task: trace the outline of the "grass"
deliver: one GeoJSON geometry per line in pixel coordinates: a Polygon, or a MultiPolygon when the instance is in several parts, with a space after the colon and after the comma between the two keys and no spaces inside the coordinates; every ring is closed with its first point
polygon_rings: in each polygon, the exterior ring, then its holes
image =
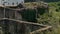
{"type": "Polygon", "coordinates": [[[37,6],[43,6],[44,4],[44,2],[29,2],[24,4],[26,8],[27,7],[32,8],[32,7],[37,6]]]}
{"type": "MultiPolygon", "coordinates": [[[[39,23],[42,23],[43,24],[52,26],[52,31],[46,30],[48,31],[38,33],[41,34],[60,34],[60,1],[58,2],[52,2],[48,3],[49,5],[49,14],[47,13],[42,14],[44,15],[38,15],[41,17],[37,19],[39,23]]],[[[42,5],[39,3],[33,2],[35,3],[25,3],[25,5],[29,7],[33,7],[35,5],[42,5]]]]}
{"type": "Polygon", "coordinates": [[[42,23],[43,24],[52,26],[52,31],[46,30],[48,31],[42,32],[44,33],[40,32],[39,34],[60,34],[60,8],[59,10],[60,6],[57,4],[60,4],[60,0],[59,2],[52,2],[48,3],[49,5],[49,14],[45,13],[42,15],[38,15],[41,17],[37,19],[39,23],[42,23]],[[56,11],[56,9],[57,9],[57,10],[56,11]]]}

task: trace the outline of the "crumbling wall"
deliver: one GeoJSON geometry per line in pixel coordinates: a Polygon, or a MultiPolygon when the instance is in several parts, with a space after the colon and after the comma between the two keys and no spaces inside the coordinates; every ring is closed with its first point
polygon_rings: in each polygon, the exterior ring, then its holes
{"type": "Polygon", "coordinates": [[[35,9],[34,7],[33,9],[31,8],[26,9],[21,11],[21,13],[19,12],[17,13],[20,13],[22,17],[22,20],[32,22],[37,22],[37,18],[40,16],[38,16],[39,14],[42,15],[45,13],[48,13],[49,12],[48,8],[42,8],[38,7],[35,9]]]}
{"type": "MultiPolygon", "coordinates": [[[[6,20],[0,20],[0,26],[2,29],[3,34],[29,34],[25,31],[27,30],[28,32],[27,28],[27,25],[23,24],[21,24],[17,22],[6,20]]],[[[1,8],[0,11],[0,18],[8,18],[13,19],[22,20],[22,18],[19,18],[22,16],[18,13],[19,12],[11,9],[5,8],[1,8]]]]}
{"type": "Polygon", "coordinates": [[[15,19],[22,20],[21,14],[20,14],[16,11],[11,9],[5,8],[0,8],[0,18],[8,18],[15,19]]]}
{"type": "Polygon", "coordinates": [[[4,17],[4,13],[3,10],[4,12],[3,8],[0,8],[0,18],[3,18],[4,17]]]}
{"type": "MultiPolygon", "coordinates": [[[[44,14],[44,12],[48,12],[46,11],[47,9],[46,8],[36,8],[36,9],[33,8],[33,9],[32,8],[25,9],[21,11],[16,11],[11,9],[8,9],[8,8],[0,8],[0,18],[4,18],[5,17],[5,18],[10,18],[10,19],[17,19],[17,20],[29,21],[29,22],[37,22],[37,19],[36,18],[39,18],[37,17],[38,16],[38,14],[44,14]],[[42,11],[43,11],[43,12],[42,11]],[[41,12],[42,12],[42,13],[41,12]]],[[[33,29],[32,30],[35,30],[33,28],[36,28],[36,27],[33,27],[33,25],[31,26],[32,28],[31,29],[29,29],[29,26],[25,24],[19,24],[18,22],[12,22],[12,21],[4,20],[4,21],[0,22],[1,24],[0,24],[3,29],[4,34],[29,34],[26,31],[28,31],[29,32],[29,30],[33,29]],[[27,30],[28,29],[28,30],[27,30]]]]}
{"type": "Polygon", "coordinates": [[[36,22],[36,10],[34,9],[26,9],[21,12],[22,18],[22,20],[32,22],[36,22]]]}

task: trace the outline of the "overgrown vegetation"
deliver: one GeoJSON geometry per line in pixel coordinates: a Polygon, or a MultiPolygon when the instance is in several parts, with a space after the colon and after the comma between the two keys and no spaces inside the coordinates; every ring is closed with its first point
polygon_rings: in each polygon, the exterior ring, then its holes
{"type": "MultiPolygon", "coordinates": [[[[58,2],[52,2],[48,3],[49,5],[49,14],[48,12],[41,15],[42,14],[38,14],[39,18],[38,19],[37,17],[38,23],[48,25],[52,26],[52,30],[50,31],[48,30],[43,33],[41,32],[37,34],[60,34],[60,1],[58,2]]],[[[31,7],[30,3],[29,6],[30,7],[31,7]]],[[[36,5],[36,4],[35,3],[35,5],[36,5]]]]}
{"type": "Polygon", "coordinates": [[[21,14],[22,14],[22,19],[30,22],[36,22],[36,10],[34,9],[28,9],[24,10],[21,14]]]}
{"type": "MultiPolygon", "coordinates": [[[[59,2],[50,2],[50,3],[48,3],[49,4],[49,11],[48,12],[44,12],[44,10],[43,11],[39,10],[40,12],[39,12],[40,14],[38,14],[39,18],[37,18],[38,23],[52,26],[52,30],[50,31],[50,30],[44,31],[44,32],[39,32],[38,34],[60,34],[60,1],[59,2]],[[41,14],[41,12],[45,14],[41,14]]],[[[27,18],[25,19],[32,20],[34,17],[33,16],[34,14],[33,14],[34,13],[34,10],[29,10],[25,12],[26,13],[25,15],[26,15],[25,17],[27,16],[27,18]],[[28,17],[30,15],[30,18],[28,17]],[[28,11],[30,11],[29,13],[28,11]],[[33,11],[31,12],[31,11],[33,11]],[[28,13],[27,12],[28,12],[28,13]],[[32,13],[33,12],[33,13],[32,13]],[[26,14],[27,14],[27,15],[26,14]]],[[[43,4],[34,2],[33,3],[25,3],[25,6],[30,8],[37,5],[39,6],[43,6],[43,4]]],[[[36,14],[36,13],[35,13],[36,14]]],[[[36,16],[36,15],[35,15],[36,16]]],[[[36,17],[35,18],[36,18],[36,17]]]]}
{"type": "Polygon", "coordinates": [[[60,34],[60,8],[59,10],[60,6],[60,4],[59,6],[60,2],[52,2],[50,3],[49,4],[50,8],[49,9],[49,14],[46,13],[42,15],[41,14],[39,19],[38,17],[38,22],[43,24],[50,25],[53,27],[52,30],[53,31],[48,31],[44,33],[47,34],[60,34]]]}

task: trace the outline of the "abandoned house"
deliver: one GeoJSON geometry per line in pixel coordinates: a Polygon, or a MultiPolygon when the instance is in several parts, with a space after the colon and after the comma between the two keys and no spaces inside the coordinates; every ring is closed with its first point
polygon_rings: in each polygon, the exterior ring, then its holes
{"type": "MultiPolygon", "coordinates": [[[[37,21],[36,17],[37,19],[38,17],[37,18],[38,14],[41,14],[38,12],[43,10],[44,12],[48,11],[48,8],[46,7],[42,8],[38,7],[40,8],[36,7],[36,9],[31,9],[33,8],[29,9],[31,8],[23,8],[25,7],[21,8],[14,8],[16,7],[10,8],[11,5],[12,6],[16,6],[16,3],[19,4],[21,2],[22,2],[21,0],[16,1],[18,0],[14,1],[15,3],[13,3],[13,0],[0,0],[1,1],[3,2],[0,2],[0,34],[32,34],[38,31],[39,31],[40,28],[45,28],[47,29],[43,29],[46,30],[48,29],[51,28],[51,27],[48,26],[49,28],[47,28],[48,27],[44,25],[36,23],[37,21]],[[11,1],[12,1],[11,3],[7,3],[11,1]],[[3,8],[2,5],[5,5],[3,8]],[[9,6],[9,7],[5,7],[5,6],[9,6]],[[6,2],[5,3],[5,1],[6,1],[6,2]]],[[[24,0],[23,1],[23,4],[24,2],[24,0]]],[[[40,31],[41,31],[41,30],[40,29],[40,31]]]]}

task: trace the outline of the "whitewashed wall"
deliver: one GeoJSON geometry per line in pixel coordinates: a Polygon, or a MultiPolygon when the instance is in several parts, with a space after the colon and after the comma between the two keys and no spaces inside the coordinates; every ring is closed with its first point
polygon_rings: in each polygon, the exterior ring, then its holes
{"type": "Polygon", "coordinates": [[[0,6],[4,4],[5,4],[5,6],[15,6],[19,4],[20,3],[24,3],[24,0],[0,0],[0,6]],[[13,4],[14,2],[14,5],[13,4]]]}

